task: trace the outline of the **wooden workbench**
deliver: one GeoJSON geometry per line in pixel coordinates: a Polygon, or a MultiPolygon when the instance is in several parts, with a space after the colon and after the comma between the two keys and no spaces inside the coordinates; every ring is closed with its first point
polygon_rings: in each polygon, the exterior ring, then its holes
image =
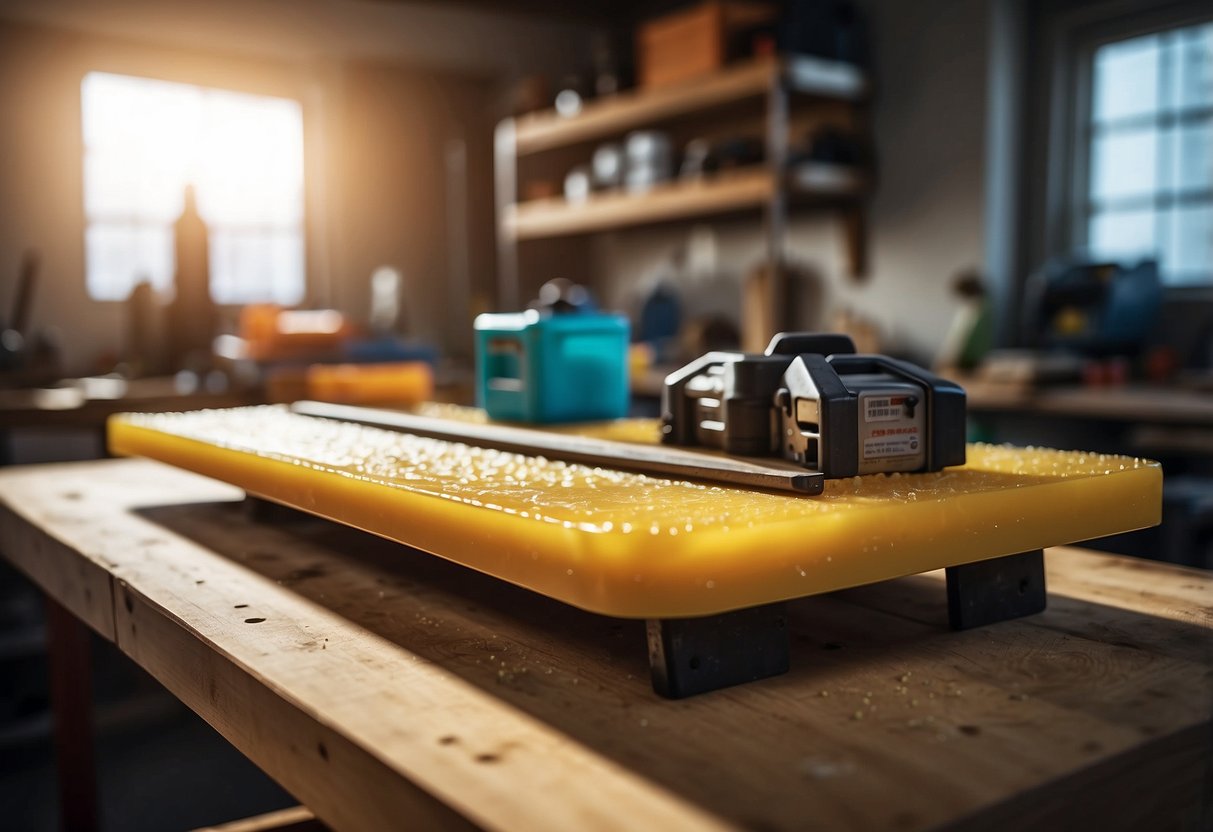
{"type": "Polygon", "coordinates": [[[64,380],[59,387],[27,389],[0,389],[0,466],[11,464],[14,454],[14,436],[22,431],[88,432],[97,436],[98,449],[104,448],[106,418],[116,413],[129,412],[170,412],[251,405],[264,400],[260,391],[249,389],[234,389],[217,392],[198,390],[187,392],[180,388],[174,377],[154,377],[129,380],[106,377],[64,380]]]}
{"type": "Polygon", "coordinates": [[[970,410],[976,412],[1026,413],[1043,416],[1067,417],[1096,421],[1112,421],[1207,427],[1213,423],[1213,392],[1160,385],[1151,386],[1140,384],[1100,387],[1067,385],[1034,387],[1030,385],[991,382],[969,377],[962,377],[970,410]]]}
{"type": "Polygon", "coordinates": [[[1199,828],[1209,803],[1213,689],[1213,579],[1205,573],[1072,549],[1047,552],[1050,610],[1038,616],[959,633],[948,631],[942,575],[934,573],[790,603],[791,674],[674,703],[653,695],[642,651],[644,624],[592,615],[388,542],[313,519],[253,520],[232,487],[145,460],[109,460],[0,471],[0,551],[62,606],[115,644],[335,829],[465,828],[469,823],[497,829],[790,829],[1199,828]]]}
{"type": "Polygon", "coordinates": [[[128,412],[170,412],[209,408],[233,407],[257,403],[264,399],[260,392],[250,389],[234,389],[217,392],[198,390],[187,392],[180,389],[173,377],[155,377],[130,380],[103,377],[65,381],[60,387],[33,389],[0,389],[0,429],[31,428],[58,428],[103,429],[107,418],[115,413],[128,412]]]}

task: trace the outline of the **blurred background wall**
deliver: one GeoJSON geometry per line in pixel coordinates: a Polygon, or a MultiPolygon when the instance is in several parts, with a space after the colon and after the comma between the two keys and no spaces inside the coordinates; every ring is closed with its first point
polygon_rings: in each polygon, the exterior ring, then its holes
{"type": "Polygon", "coordinates": [[[91,301],[84,287],[84,233],[80,86],[86,72],[104,71],[294,98],[304,104],[307,188],[307,275],[310,299],[366,317],[371,270],[386,263],[400,268],[415,290],[410,318],[424,335],[445,338],[445,263],[449,250],[446,203],[448,193],[447,156],[452,146],[466,145],[467,232],[472,271],[486,288],[492,284],[491,132],[506,79],[530,72],[557,72],[585,52],[590,27],[464,8],[345,0],[306,2],[160,4],[129,0],[108,4],[13,2],[0,9],[0,192],[0,308],[9,309],[23,252],[30,247],[41,251],[43,279],[32,313],[34,325],[55,327],[69,373],[91,372],[120,352],[126,323],[121,303],[91,301]]]}

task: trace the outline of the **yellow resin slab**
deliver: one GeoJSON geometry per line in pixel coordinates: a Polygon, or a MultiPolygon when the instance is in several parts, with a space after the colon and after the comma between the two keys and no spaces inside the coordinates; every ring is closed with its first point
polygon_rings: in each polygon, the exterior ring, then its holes
{"type": "MultiPolygon", "coordinates": [[[[828,481],[822,497],[789,496],[658,478],[553,461],[292,414],[284,407],[255,407],[181,414],[124,414],[109,421],[109,445],[114,454],[147,456],[233,484],[255,494],[413,546],[587,610],[623,617],[696,616],[855,586],[905,575],[1155,525],[1160,519],[1162,474],[1158,464],[1136,458],[971,444],[966,465],[936,473],[880,475],[828,481]]],[[[610,438],[657,441],[656,422],[630,420],[593,432],[610,438]]]]}

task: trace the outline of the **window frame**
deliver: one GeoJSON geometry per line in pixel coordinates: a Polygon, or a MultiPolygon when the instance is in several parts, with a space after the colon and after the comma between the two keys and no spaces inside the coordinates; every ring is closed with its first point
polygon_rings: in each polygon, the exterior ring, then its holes
{"type": "MultiPolygon", "coordinates": [[[[309,305],[317,293],[317,281],[323,274],[318,271],[322,265],[317,259],[317,252],[323,249],[323,241],[317,238],[323,227],[318,223],[316,182],[320,163],[314,132],[319,115],[313,112],[316,97],[310,88],[281,76],[277,82],[250,84],[219,69],[198,73],[162,73],[129,66],[123,61],[99,61],[82,71],[75,86],[78,95],[76,133],[79,138],[77,161],[79,169],[82,253],[85,259],[80,270],[82,290],[90,303],[102,305],[125,304],[126,298],[108,299],[95,297],[87,286],[87,233],[94,222],[86,210],[86,187],[85,162],[89,149],[84,139],[83,108],[83,81],[89,74],[100,73],[202,88],[257,97],[285,99],[295,102],[300,108],[303,148],[302,213],[299,226],[303,245],[303,280],[300,306],[309,305]]],[[[235,310],[245,306],[246,302],[219,301],[212,299],[217,308],[235,310]]],[[[269,72],[270,77],[279,73],[269,72]]]]}
{"type": "MultiPolygon", "coordinates": [[[[1140,0],[1116,2],[1088,3],[1054,17],[1044,26],[1051,51],[1049,122],[1043,170],[1047,171],[1044,200],[1043,250],[1032,252],[1039,256],[1029,268],[1035,268],[1048,259],[1069,255],[1087,245],[1091,154],[1090,128],[1093,104],[1093,66],[1095,54],[1100,47],[1123,40],[1213,22],[1213,11],[1206,3],[1187,0],[1157,6],[1140,0]]],[[[1163,286],[1169,298],[1213,299],[1213,273],[1207,283],[1163,286]]]]}

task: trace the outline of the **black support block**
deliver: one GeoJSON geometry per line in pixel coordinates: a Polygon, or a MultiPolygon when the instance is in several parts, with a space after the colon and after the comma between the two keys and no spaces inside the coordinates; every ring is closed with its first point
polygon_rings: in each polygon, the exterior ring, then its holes
{"type": "Polygon", "coordinates": [[[705,617],[685,619],[652,619],[647,622],[648,643],[653,687],[658,694],[672,699],[678,699],[787,672],[789,665],[789,642],[785,604],[777,603],[705,617]]]}
{"type": "Polygon", "coordinates": [[[1046,609],[1046,592],[1043,550],[1037,550],[946,568],[946,575],[949,621],[953,630],[963,630],[1038,613],[1046,609]]]}

